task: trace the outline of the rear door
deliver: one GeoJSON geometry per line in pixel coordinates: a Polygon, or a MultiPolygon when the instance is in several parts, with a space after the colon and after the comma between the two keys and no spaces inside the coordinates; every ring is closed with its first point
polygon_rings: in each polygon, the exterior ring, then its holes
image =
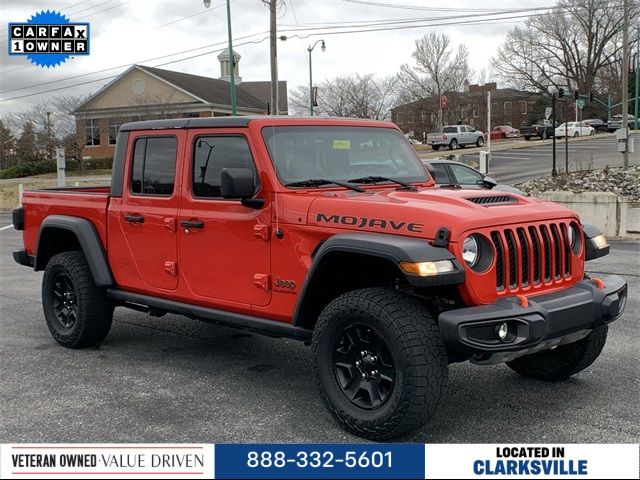
{"type": "Polygon", "coordinates": [[[130,169],[125,173],[122,209],[119,214],[119,225],[130,253],[130,258],[143,282],[149,287],[170,290],[176,289],[178,283],[177,270],[177,251],[176,220],[178,212],[180,187],[180,153],[184,147],[185,132],[180,130],[169,131],[131,132],[128,155],[130,169]]]}
{"type": "Polygon", "coordinates": [[[249,138],[242,129],[210,129],[206,130],[189,130],[183,177],[183,196],[179,217],[179,252],[182,271],[191,291],[197,296],[215,303],[230,303],[263,306],[268,304],[271,298],[270,273],[270,206],[259,209],[243,206],[240,200],[221,198],[221,171],[225,168],[247,168],[254,171],[256,192],[261,189],[255,161],[254,149],[249,138]]]}

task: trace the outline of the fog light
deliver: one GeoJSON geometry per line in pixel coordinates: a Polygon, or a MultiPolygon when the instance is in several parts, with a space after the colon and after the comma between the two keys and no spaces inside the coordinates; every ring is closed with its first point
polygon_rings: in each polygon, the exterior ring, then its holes
{"type": "Polygon", "coordinates": [[[509,332],[508,325],[507,323],[502,323],[498,328],[497,332],[498,336],[498,337],[501,341],[505,341],[507,337],[509,332]]]}

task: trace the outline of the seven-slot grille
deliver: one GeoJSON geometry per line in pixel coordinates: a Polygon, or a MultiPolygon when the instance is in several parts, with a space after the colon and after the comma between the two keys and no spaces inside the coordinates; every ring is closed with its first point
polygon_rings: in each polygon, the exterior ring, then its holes
{"type": "Polygon", "coordinates": [[[490,233],[491,240],[496,250],[496,287],[498,292],[519,290],[526,287],[560,281],[569,278],[571,274],[571,256],[572,252],[568,237],[569,224],[565,223],[551,223],[495,230],[490,233]]]}

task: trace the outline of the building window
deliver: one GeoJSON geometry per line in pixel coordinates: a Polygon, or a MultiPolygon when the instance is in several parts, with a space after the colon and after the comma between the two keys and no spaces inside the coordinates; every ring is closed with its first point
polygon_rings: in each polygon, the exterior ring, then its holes
{"type": "Polygon", "coordinates": [[[96,146],[100,145],[100,129],[98,120],[94,119],[87,119],[85,125],[85,141],[87,146],[96,146]]]}
{"type": "Polygon", "coordinates": [[[528,112],[528,102],[526,101],[521,101],[521,113],[526,115],[528,112]]]}
{"type": "Polygon", "coordinates": [[[491,104],[491,114],[492,116],[496,116],[499,115],[498,110],[498,104],[499,103],[495,102],[491,104]]]}
{"type": "Polygon", "coordinates": [[[474,118],[478,118],[479,116],[479,109],[478,105],[477,105],[473,107],[473,109],[472,114],[474,118]]]}
{"type": "Polygon", "coordinates": [[[512,102],[510,101],[505,101],[504,104],[504,114],[507,116],[512,114],[512,102]]]}
{"type": "Polygon", "coordinates": [[[131,193],[139,195],[152,195],[169,196],[173,193],[174,183],[177,146],[177,137],[145,137],[136,139],[134,150],[131,181],[131,193]]]}
{"type": "Polygon", "coordinates": [[[117,135],[121,124],[115,119],[109,119],[109,145],[115,145],[116,143],[117,135]]]}

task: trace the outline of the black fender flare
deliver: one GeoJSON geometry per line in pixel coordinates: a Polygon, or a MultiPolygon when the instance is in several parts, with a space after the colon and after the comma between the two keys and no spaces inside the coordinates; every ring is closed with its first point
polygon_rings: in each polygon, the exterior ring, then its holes
{"type": "Polygon", "coordinates": [[[116,283],[108,263],[107,255],[98,233],[93,223],[85,218],[62,215],[52,215],[45,218],[41,225],[36,245],[36,253],[34,267],[35,271],[44,270],[48,257],[46,247],[49,236],[55,234],[55,230],[67,230],[74,234],[84,254],[97,286],[104,287],[112,286],[116,283]]]}
{"type": "Polygon", "coordinates": [[[313,255],[313,259],[297,301],[293,316],[293,325],[297,324],[301,317],[306,299],[314,293],[311,292],[314,276],[320,266],[333,252],[350,253],[381,258],[389,261],[398,266],[400,262],[420,262],[446,260],[451,260],[454,266],[453,272],[427,277],[406,274],[398,268],[398,270],[412,286],[435,286],[454,285],[464,283],[465,277],[464,269],[449,250],[443,247],[436,247],[430,244],[424,239],[385,234],[369,233],[347,233],[345,234],[336,234],[320,244],[313,255]]]}

